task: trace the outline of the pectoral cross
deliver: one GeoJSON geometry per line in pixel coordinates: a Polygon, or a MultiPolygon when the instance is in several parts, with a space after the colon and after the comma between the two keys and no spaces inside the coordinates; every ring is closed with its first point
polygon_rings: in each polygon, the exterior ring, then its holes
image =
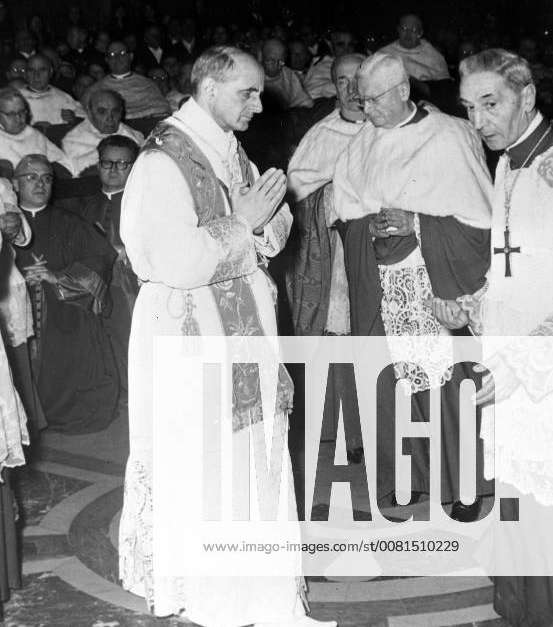
{"type": "Polygon", "coordinates": [[[504,238],[505,242],[504,247],[494,247],[493,251],[495,255],[501,253],[505,254],[505,277],[510,277],[513,275],[511,273],[510,256],[511,253],[520,253],[521,251],[520,247],[511,247],[510,242],[510,232],[508,228],[504,232],[504,238]]]}

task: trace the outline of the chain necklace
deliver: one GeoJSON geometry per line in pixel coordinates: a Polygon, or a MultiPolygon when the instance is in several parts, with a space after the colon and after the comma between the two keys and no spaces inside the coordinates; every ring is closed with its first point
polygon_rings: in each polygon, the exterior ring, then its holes
{"type": "Polygon", "coordinates": [[[493,247],[493,254],[505,254],[505,277],[511,277],[510,255],[514,253],[521,253],[520,246],[515,247],[511,246],[510,239],[510,222],[511,204],[513,192],[519,177],[525,167],[543,141],[551,131],[551,126],[549,126],[536,143],[523,162],[521,166],[516,172],[514,176],[513,181],[509,188],[507,184],[507,177],[509,170],[510,158],[505,159],[504,183],[505,203],[504,201],[505,213],[504,247],[493,247]]]}

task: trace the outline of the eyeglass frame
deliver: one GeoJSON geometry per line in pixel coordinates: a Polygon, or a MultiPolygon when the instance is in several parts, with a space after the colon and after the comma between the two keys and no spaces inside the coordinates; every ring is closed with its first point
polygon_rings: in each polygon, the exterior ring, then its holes
{"type": "Polygon", "coordinates": [[[14,178],[25,178],[29,182],[36,182],[41,181],[42,183],[50,185],[54,182],[54,173],[45,173],[41,175],[35,172],[30,172],[28,173],[22,173],[14,176],[14,178]]]}
{"type": "Polygon", "coordinates": [[[118,160],[114,161],[115,160],[99,159],[99,165],[101,169],[107,170],[111,170],[115,169],[117,171],[122,172],[127,170],[135,161],[118,160]],[[109,166],[103,165],[103,164],[109,163],[109,166]],[[123,165],[123,167],[120,166],[123,165]]]}
{"type": "Polygon", "coordinates": [[[131,53],[127,50],[121,50],[117,52],[113,51],[105,54],[106,58],[113,59],[119,57],[125,56],[130,54],[131,53]]]}
{"type": "Polygon", "coordinates": [[[385,95],[389,93],[396,88],[407,82],[407,79],[403,79],[401,82],[394,85],[388,89],[375,96],[371,97],[367,97],[359,96],[357,99],[360,105],[365,106],[367,103],[373,106],[377,104],[378,100],[385,95]]]}

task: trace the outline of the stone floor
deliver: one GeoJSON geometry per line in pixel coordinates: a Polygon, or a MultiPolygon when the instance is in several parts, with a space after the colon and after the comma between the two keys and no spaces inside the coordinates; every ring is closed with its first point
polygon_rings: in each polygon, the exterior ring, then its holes
{"type": "MultiPolygon", "coordinates": [[[[22,529],[23,571],[23,588],[15,592],[4,608],[4,627],[166,627],[179,625],[175,619],[154,619],[146,613],[143,600],[122,590],[118,584],[117,565],[117,529],[122,499],[122,482],[127,449],[126,421],[117,420],[103,433],[85,436],[65,436],[46,432],[32,462],[18,472],[16,484],[22,529]]],[[[492,589],[489,580],[483,577],[408,577],[404,578],[379,578],[365,582],[361,578],[313,579],[309,582],[312,616],[319,618],[338,619],[340,627],[499,627],[506,624],[494,613],[491,603],[492,589]]]]}

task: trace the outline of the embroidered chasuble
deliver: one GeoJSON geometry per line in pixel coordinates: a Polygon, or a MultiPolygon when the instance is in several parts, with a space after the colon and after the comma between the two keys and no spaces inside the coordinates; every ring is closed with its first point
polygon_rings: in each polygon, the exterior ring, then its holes
{"type": "MultiPolygon", "coordinates": [[[[231,133],[225,133],[192,98],[175,115],[159,125],[150,136],[131,173],[122,199],[121,234],[130,262],[142,284],[134,310],[129,351],[129,400],[130,452],[125,481],[125,499],[120,530],[120,572],[124,587],[143,597],[157,616],[184,612],[191,621],[215,627],[230,627],[303,615],[304,609],[295,577],[205,577],[165,576],[156,570],[152,552],[154,539],[152,499],[153,477],[156,467],[153,460],[152,429],[166,417],[152,415],[153,338],[163,335],[198,336],[277,336],[274,286],[265,269],[265,256],[274,256],[284,247],[291,225],[291,214],[284,204],[259,236],[254,236],[246,222],[232,213],[228,198],[234,185],[252,182],[259,175],[231,133]]],[[[269,382],[271,389],[277,388],[274,412],[260,411],[260,396],[251,389],[252,373],[247,368],[233,371],[232,408],[232,439],[237,442],[268,429],[286,430],[293,389],[287,372],[281,367],[278,380],[269,382]]],[[[295,512],[293,489],[288,482],[289,455],[282,471],[278,516],[287,520],[291,506],[295,512]]],[[[173,493],[159,492],[153,502],[173,516],[187,516],[187,503],[175,501],[173,493]]],[[[171,403],[187,411],[187,380],[184,372],[181,386],[171,392],[171,403]]],[[[187,456],[187,442],[173,442],[175,455],[187,456]]],[[[177,482],[194,481],[199,477],[180,477],[177,482]]],[[[250,486],[252,498],[256,498],[255,480],[250,486]]],[[[200,420],[200,416],[189,415],[186,420],[200,420]]],[[[181,539],[168,537],[167,542],[176,543],[181,539]]],[[[166,464],[175,464],[170,454],[166,464]]],[[[203,476],[208,485],[214,478],[203,476]]]]}

